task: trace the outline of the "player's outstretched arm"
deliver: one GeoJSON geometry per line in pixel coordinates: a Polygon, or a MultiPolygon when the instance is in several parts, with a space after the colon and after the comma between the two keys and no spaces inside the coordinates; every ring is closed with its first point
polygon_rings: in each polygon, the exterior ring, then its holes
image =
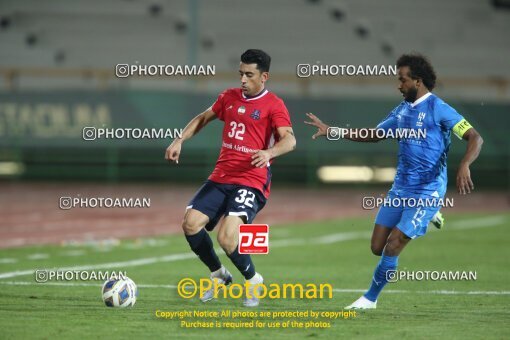
{"type": "Polygon", "coordinates": [[[267,163],[272,159],[294,150],[296,146],[296,141],[292,127],[278,127],[277,131],[279,138],[278,142],[274,144],[274,146],[266,150],[259,150],[252,155],[252,165],[261,168],[267,166],[267,163]]]}
{"type": "Polygon", "coordinates": [[[327,134],[327,130],[331,127],[324,123],[316,116],[312,113],[306,113],[306,116],[312,121],[304,121],[305,124],[313,126],[317,128],[317,132],[313,135],[312,134],[312,139],[316,139],[317,137],[326,136],[327,134]]]}
{"type": "MultiPolygon", "coordinates": [[[[344,132],[342,138],[358,142],[370,142],[375,143],[385,138],[377,138],[375,131],[377,129],[370,128],[364,130],[369,130],[369,133],[365,133],[366,137],[360,137],[359,129],[353,128],[348,129],[344,128],[345,134],[344,132]]],[[[307,117],[312,121],[304,121],[305,124],[317,127],[317,131],[312,137],[312,139],[322,136],[327,136],[328,130],[331,127],[322,122],[318,117],[311,113],[306,113],[307,117]]]]}
{"type": "Polygon", "coordinates": [[[205,111],[194,117],[187,125],[184,129],[182,134],[182,138],[177,138],[167,147],[165,155],[165,159],[169,161],[173,161],[178,164],[180,154],[182,146],[182,144],[185,140],[189,139],[199,132],[200,130],[217,117],[211,107],[205,111]]]}
{"type": "Polygon", "coordinates": [[[474,185],[471,179],[469,166],[476,160],[481,150],[481,147],[483,143],[483,140],[479,133],[473,128],[471,128],[465,132],[462,138],[468,142],[467,148],[464,156],[459,166],[456,179],[456,183],[458,191],[460,194],[464,195],[471,192],[474,188],[474,185]]]}

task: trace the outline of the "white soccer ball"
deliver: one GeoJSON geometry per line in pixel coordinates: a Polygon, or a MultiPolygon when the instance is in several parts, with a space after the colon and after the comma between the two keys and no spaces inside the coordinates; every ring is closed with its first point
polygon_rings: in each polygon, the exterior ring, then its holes
{"type": "Polygon", "coordinates": [[[104,302],[106,306],[111,307],[132,307],[136,302],[138,294],[138,290],[136,285],[128,276],[123,278],[112,278],[104,283],[102,289],[102,297],[104,302]]]}

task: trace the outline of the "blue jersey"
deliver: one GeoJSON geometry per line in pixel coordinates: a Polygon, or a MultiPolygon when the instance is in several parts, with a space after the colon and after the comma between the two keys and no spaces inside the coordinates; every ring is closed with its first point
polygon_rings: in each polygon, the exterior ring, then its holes
{"type": "Polygon", "coordinates": [[[388,134],[397,130],[421,130],[426,136],[418,136],[418,138],[399,138],[398,166],[392,189],[400,192],[419,195],[423,194],[441,197],[445,195],[447,180],[447,156],[450,144],[450,138],[453,127],[464,119],[458,112],[434,94],[429,93],[419,98],[414,104],[404,101],[393,110],[377,127],[384,130],[388,134]]]}

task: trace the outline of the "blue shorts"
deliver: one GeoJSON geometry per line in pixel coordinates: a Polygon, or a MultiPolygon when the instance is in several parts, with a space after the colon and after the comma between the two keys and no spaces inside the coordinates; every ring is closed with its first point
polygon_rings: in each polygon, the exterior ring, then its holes
{"type": "Polygon", "coordinates": [[[252,223],[256,215],[266,205],[266,199],[262,193],[258,190],[247,186],[234,184],[222,184],[207,180],[197,192],[191,200],[186,209],[192,208],[201,212],[209,217],[209,221],[205,227],[207,231],[212,231],[222,216],[238,216],[242,218],[245,223],[252,223]]]}
{"type": "MultiPolygon", "coordinates": [[[[408,237],[412,239],[425,235],[429,223],[436,213],[440,210],[440,206],[435,207],[421,206],[409,204],[401,204],[398,206],[382,206],[379,210],[374,223],[390,228],[396,227],[408,237]]],[[[434,199],[436,198],[428,195],[400,195],[390,189],[387,196],[391,200],[396,200],[403,203],[402,198],[407,199],[411,198],[434,199]]]]}

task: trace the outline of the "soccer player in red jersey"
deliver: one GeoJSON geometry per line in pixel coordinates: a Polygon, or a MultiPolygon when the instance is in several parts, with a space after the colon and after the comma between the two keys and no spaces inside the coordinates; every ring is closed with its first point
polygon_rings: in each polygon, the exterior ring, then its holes
{"type": "MultiPolygon", "coordinates": [[[[242,54],[239,71],[241,82],[241,88],[226,89],[210,108],[193,118],[184,129],[182,138],[175,139],[167,149],[165,159],[178,163],[183,142],[192,137],[216,117],[224,122],[221,151],[214,170],[207,180],[194,196],[187,207],[182,226],[186,238],[191,248],[211,272],[210,279],[226,285],[232,283],[232,277],[228,270],[222,265],[214,250],[212,241],[207,231],[212,231],[220,219],[224,217],[219,226],[217,239],[226,254],[252,287],[263,282],[262,276],[255,271],[255,267],[249,255],[238,253],[238,228],[240,224],[252,222],[258,212],[263,208],[270,193],[272,159],[294,150],[296,143],[289,114],[283,101],[264,87],[269,78],[270,56],[261,50],[250,49],[242,54]]],[[[260,300],[252,292],[245,292],[244,305],[250,307],[257,306],[260,300]]],[[[212,289],[201,296],[202,301],[206,302],[214,298],[212,289]]]]}

